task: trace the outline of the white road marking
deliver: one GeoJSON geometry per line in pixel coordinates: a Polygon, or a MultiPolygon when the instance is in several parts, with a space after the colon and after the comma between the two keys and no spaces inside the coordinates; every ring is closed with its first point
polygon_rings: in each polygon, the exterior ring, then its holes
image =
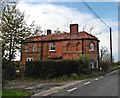
{"type": "Polygon", "coordinates": [[[91,82],[88,82],[84,83],[84,85],[86,85],[90,83],[91,82]]]}
{"type": "Polygon", "coordinates": [[[98,80],[98,78],[97,78],[94,80],[98,80]]]}
{"type": "Polygon", "coordinates": [[[99,78],[103,78],[103,76],[102,76],[99,78]]]}
{"type": "Polygon", "coordinates": [[[119,70],[116,70],[110,73],[106,74],[106,76],[110,75],[116,72],[117,71],[119,70]]]}
{"type": "Polygon", "coordinates": [[[74,87],[76,88],[73,88],[67,91],[69,91],[70,92],[76,90],[78,88],[74,87]]]}

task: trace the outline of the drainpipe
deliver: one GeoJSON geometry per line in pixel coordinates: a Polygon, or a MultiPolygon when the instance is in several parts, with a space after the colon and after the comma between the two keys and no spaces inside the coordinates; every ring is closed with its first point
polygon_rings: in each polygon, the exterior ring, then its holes
{"type": "Polygon", "coordinates": [[[84,39],[82,39],[82,56],[84,53],[84,39]]]}
{"type": "Polygon", "coordinates": [[[43,42],[41,42],[41,46],[40,53],[40,60],[43,60],[43,42]]]}

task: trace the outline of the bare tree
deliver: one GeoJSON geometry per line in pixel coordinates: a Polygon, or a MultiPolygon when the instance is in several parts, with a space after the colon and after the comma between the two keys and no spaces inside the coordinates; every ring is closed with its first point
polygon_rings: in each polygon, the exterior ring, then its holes
{"type": "Polygon", "coordinates": [[[86,31],[85,30],[87,27],[87,25],[83,27],[82,31],[86,31]]]}
{"type": "Polygon", "coordinates": [[[106,61],[110,61],[110,54],[108,48],[104,46],[105,47],[101,47],[100,52],[100,60],[106,61]]]}
{"type": "Polygon", "coordinates": [[[95,28],[96,25],[95,24],[90,24],[92,25],[89,25],[90,30],[89,31],[91,35],[91,31],[95,28]]]}
{"type": "Polygon", "coordinates": [[[34,24],[33,29],[32,27],[33,36],[39,36],[44,32],[41,30],[41,26],[37,24],[34,24]]]}
{"type": "Polygon", "coordinates": [[[95,24],[91,24],[89,25],[85,25],[82,29],[82,31],[85,31],[86,27],[87,28],[91,35],[91,32],[94,28],[95,30],[96,25],[95,24]]]}

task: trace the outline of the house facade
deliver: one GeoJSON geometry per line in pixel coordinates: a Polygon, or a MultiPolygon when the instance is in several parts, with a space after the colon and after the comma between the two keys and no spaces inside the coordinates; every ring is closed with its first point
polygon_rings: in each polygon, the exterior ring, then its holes
{"type": "Polygon", "coordinates": [[[51,30],[47,30],[47,35],[38,36],[32,37],[23,42],[21,46],[22,47],[21,58],[21,64],[24,65],[26,61],[33,61],[46,60],[50,59],[55,60],[60,60],[58,59],[66,60],[70,59],[75,60],[80,58],[80,56],[85,55],[91,59],[91,68],[98,68],[99,60],[99,40],[94,36],[84,31],[80,32],[78,30],[78,24],[70,24],[70,33],[62,33],[52,34],[51,30]]]}

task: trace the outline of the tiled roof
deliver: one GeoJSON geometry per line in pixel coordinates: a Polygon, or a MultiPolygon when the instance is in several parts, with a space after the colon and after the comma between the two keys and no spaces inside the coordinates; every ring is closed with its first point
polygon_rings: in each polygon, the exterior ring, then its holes
{"type": "Polygon", "coordinates": [[[37,36],[30,38],[31,39],[26,41],[28,42],[33,41],[48,41],[61,40],[75,39],[85,39],[86,38],[98,40],[96,37],[84,31],[81,32],[77,33],[79,34],[72,34],[68,33],[62,34],[64,33],[58,34],[53,34],[49,35],[37,36]]]}

